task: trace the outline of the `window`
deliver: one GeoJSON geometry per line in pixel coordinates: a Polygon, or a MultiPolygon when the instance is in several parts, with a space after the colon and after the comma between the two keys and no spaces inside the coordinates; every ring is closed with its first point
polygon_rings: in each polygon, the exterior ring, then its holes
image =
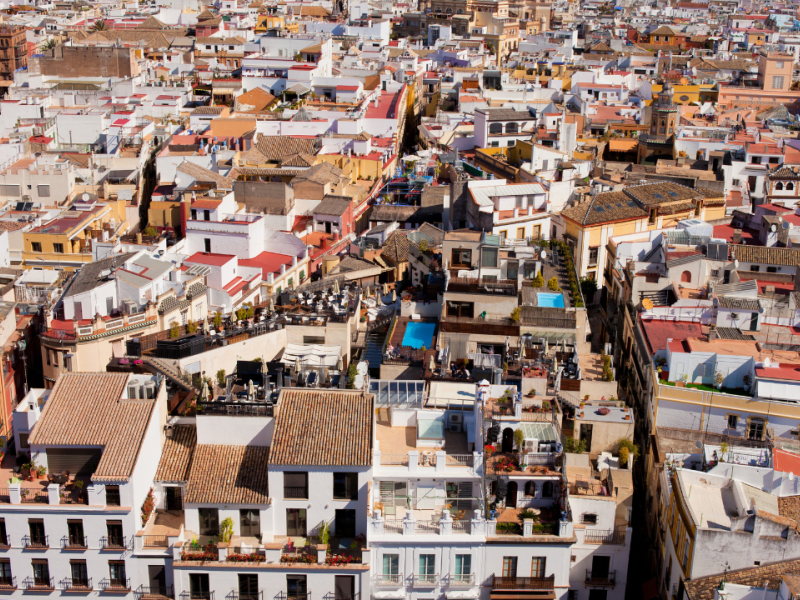
{"type": "Polygon", "coordinates": [[[48,542],[43,521],[42,519],[29,519],[29,530],[30,536],[29,545],[32,547],[48,547],[48,542]]]}
{"type": "Polygon", "coordinates": [[[792,182],[788,182],[786,185],[785,189],[788,191],[792,191],[794,189],[794,185],[792,182]]]}
{"type": "Polygon", "coordinates": [[[219,534],[219,512],[217,508],[198,508],[200,527],[200,535],[208,535],[215,536],[219,534]]]}
{"type": "Polygon", "coordinates": [[[259,596],[258,589],[258,574],[238,574],[239,592],[239,600],[257,600],[259,596]]]}
{"type": "Polygon", "coordinates": [[[772,89],[783,89],[784,83],[784,76],[773,76],[772,81],[772,89]]]}
{"type": "Polygon", "coordinates": [[[399,583],[400,579],[399,572],[399,554],[383,554],[382,573],[382,579],[384,583],[393,583],[391,584],[399,583]]]}
{"type": "Polygon", "coordinates": [[[204,215],[204,221],[210,221],[210,212],[209,210],[205,210],[203,211],[204,215]]]}
{"type": "Polygon", "coordinates": [[[67,547],[86,547],[86,541],[84,535],[84,530],[82,520],[68,520],[67,523],[68,528],[67,547]]]}
{"type": "Polygon", "coordinates": [[[435,554],[420,554],[418,564],[418,581],[425,583],[435,583],[435,558],[436,558],[435,554]]]}
{"type": "Polygon", "coordinates": [[[189,596],[191,600],[210,600],[211,596],[209,582],[209,575],[205,573],[193,573],[189,574],[190,592],[189,596]]]}
{"type": "Polygon", "coordinates": [[[756,273],[761,270],[761,267],[758,265],[750,265],[750,270],[756,273]]]}
{"type": "Polygon", "coordinates": [[[286,509],[287,523],[287,536],[291,536],[306,537],[306,509],[286,509]]]}
{"type": "Polygon", "coordinates": [[[34,586],[41,588],[53,588],[49,572],[49,567],[47,559],[32,559],[32,565],[34,577],[34,586]]]}
{"type": "Polygon", "coordinates": [[[495,268],[498,266],[498,248],[482,248],[481,265],[482,267],[495,268]]]}
{"type": "Polygon", "coordinates": [[[204,238],[204,250],[207,254],[211,252],[211,240],[208,238],[204,238]]]}
{"type": "Polygon", "coordinates": [[[784,62],[782,61],[777,61],[775,66],[779,69],[783,69],[784,67],[784,62]]]}
{"type": "Polygon", "coordinates": [[[471,554],[457,554],[455,557],[455,566],[454,581],[457,583],[470,583],[472,574],[471,571],[471,554]]]}
{"type": "Polygon", "coordinates": [[[50,197],[50,185],[37,185],[37,192],[39,197],[50,197]]]}
{"type": "Polygon", "coordinates": [[[751,159],[751,163],[754,164],[761,164],[761,157],[759,156],[753,156],[751,159]]]}
{"type": "Polygon", "coordinates": [[[260,528],[260,515],[258,509],[240,509],[240,535],[250,537],[259,537],[261,533],[260,528]]]}
{"type": "Polygon", "coordinates": [[[105,485],[106,505],[111,506],[120,506],[120,490],[119,485],[105,485]]]}
{"type": "Polygon", "coordinates": [[[711,276],[714,277],[719,277],[719,269],[715,269],[711,270],[711,276]]]}
{"type": "Polygon", "coordinates": [[[11,569],[10,559],[0,559],[0,586],[13,586],[13,577],[11,569]]]}
{"type": "Polygon", "coordinates": [[[507,279],[514,280],[518,279],[518,269],[515,267],[511,267],[509,266],[507,270],[507,279]]]}
{"type": "Polygon", "coordinates": [[[461,266],[466,267],[470,267],[472,264],[472,260],[471,255],[472,251],[469,249],[452,249],[452,255],[451,266],[454,267],[461,266]]]}
{"type": "Polygon", "coordinates": [[[125,542],[123,534],[123,528],[122,521],[107,521],[107,525],[108,547],[125,547],[125,542]]]}
{"type": "Polygon", "coordinates": [[[554,485],[552,481],[544,481],[542,488],[542,498],[552,498],[554,495],[554,485]]]}
{"type": "Polygon", "coordinates": [[[689,545],[690,547],[688,533],[686,533],[684,539],[683,556],[682,560],[682,564],[684,571],[688,565],[689,545]]]}
{"type": "Polygon", "coordinates": [[[517,557],[503,557],[503,577],[517,577],[517,557]]]}
{"type": "Polygon", "coordinates": [[[287,600],[307,600],[307,580],[305,575],[287,575],[287,600]]]}
{"type": "Polygon", "coordinates": [[[654,224],[658,221],[657,220],[658,209],[651,209],[649,219],[649,224],[654,224]]]}
{"type": "Polygon", "coordinates": [[[124,561],[108,561],[109,569],[109,575],[110,587],[115,588],[128,589],[129,587],[126,576],[125,563],[124,561]]]}
{"type": "Polygon", "coordinates": [[[54,243],[53,245],[53,249],[54,253],[64,253],[64,247],[62,243],[54,243]]]}
{"type": "Polygon", "coordinates": [[[581,522],[585,524],[596,525],[597,523],[597,514],[590,513],[586,513],[582,515],[582,519],[581,522]]]}
{"type": "Polygon", "coordinates": [[[358,473],[334,473],[333,478],[333,498],[339,500],[358,500],[358,473]]]}
{"type": "Polygon", "coordinates": [[[71,560],[70,563],[71,587],[81,587],[85,588],[88,587],[88,572],[86,562],[85,560],[71,560]]]}
{"type": "Polygon", "coordinates": [[[14,197],[16,198],[20,196],[20,186],[17,184],[12,184],[10,185],[0,185],[0,196],[10,197],[14,197]]]}
{"type": "Polygon", "coordinates": [[[599,247],[589,247],[589,266],[596,266],[598,263],[599,247]]]}
{"type": "Polygon", "coordinates": [[[308,499],[308,474],[305,472],[284,472],[284,499],[308,499]]]}
{"type": "Polygon", "coordinates": [[[31,252],[41,252],[42,250],[42,243],[40,242],[31,242],[31,252]]]}
{"type": "Polygon", "coordinates": [[[762,418],[752,417],[748,419],[747,430],[747,439],[752,440],[762,440],[764,436],[765,422],[762,418]]]}
{"type": "Polygon", "coordinates": [[[447,301],[447,316],[452,317],[474,318],[474,303],[468,302],[457,302],[447,301]]]}
{"type": "Polygon", "coordinates": [[[536,496],[536,481],[526,481],[524,490],[525,496],[532,497],[536,496]]]}
{"type": "Polygon", "coordinates": [[[0,519],[0,546],[9,546],[6,528],[5,521],[4,519],[0,519]]]}
{"type": "Polygon", "coordinates": [[[738,424],[738,415],[730,414],[728,415],[727,416],[727,428],[730,429],[736,429],[738,424]]]}
{"type": "Polygon", "coordinates": [[[197,210],[195,209],[191,209],[191,220],[197,220],[197,210]]]}
{"type": "Polygon", "coordinates": [[[767,273],[777,273],[778,271],[777,267],[772,266],[768,266],[767,269],[767,273]]]}
{"type": "Polygon", "coordinates": [[[531,577],[537,577],[541,578],[545,577],[546,557],[532,557],[531,577]]]}

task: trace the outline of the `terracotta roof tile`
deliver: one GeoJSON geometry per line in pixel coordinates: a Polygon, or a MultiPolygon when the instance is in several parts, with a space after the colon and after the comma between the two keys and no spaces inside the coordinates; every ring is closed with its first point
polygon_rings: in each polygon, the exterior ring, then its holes
{"type": "Polygon", "coordinates": [[[102,456],[93,476],[92,481],[128,480],[134,469],[148,424],[153,416],[156,401],[149,399],[122,399],[129,375],[120,373],[67,373],[59,378],[30,437],[30,444],[45,446],[102,447],[102,456]]]}
{"type": "Polygon", "coordinates": [[[154,481],[183,482],[188,480],[190,469],[197,440],[196,426],[192,425],[178,425],[174,427],[172,438],[166,438],[156,475],[154,481]]]}
{"type": "Polygon", "coordinates": [[[307,390],[284,388],[278,401],[279,411],[276,419],[270,465],[349,466],[368,466],[372,464],[373,421],[373,395],[359,392],[319,390],[307,390]]]}
{"type": "Polygon", "coordinates": [[[234,504],[265,504],[268,500],[268,476],[269,448],[253,446],[213,445],[197,445],[195,449],[187,485],[185,502],[191,503],[234,504]]]}

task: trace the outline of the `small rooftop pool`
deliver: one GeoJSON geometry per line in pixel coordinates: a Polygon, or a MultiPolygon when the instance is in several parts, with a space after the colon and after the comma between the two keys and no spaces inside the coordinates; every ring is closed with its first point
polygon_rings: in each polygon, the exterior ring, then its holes
{"type": "Polygon", "coordinates": [[[429,350],[433,344],[433,337],[436,326],[436,323],[410,321],[407,323],[402,342],[402,346],[410,347],[418,350],[424,346],[429,350]]]}
{"type": "Polygon", "coordinates": [[[562,293],[537,293],[538,307],[548,307],[565,308],[564,299],[562,293]]]}

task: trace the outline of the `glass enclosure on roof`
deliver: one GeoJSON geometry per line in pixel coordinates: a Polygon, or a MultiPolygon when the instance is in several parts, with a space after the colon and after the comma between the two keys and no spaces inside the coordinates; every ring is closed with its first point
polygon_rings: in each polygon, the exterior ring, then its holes
{"type": "Polygon", "coordinates": [[[369,392],[375,394],[377,406],[417,406],[421,407],[423,402],[425,385],[424,381],[380,380],[370,380],[369,392]]]}

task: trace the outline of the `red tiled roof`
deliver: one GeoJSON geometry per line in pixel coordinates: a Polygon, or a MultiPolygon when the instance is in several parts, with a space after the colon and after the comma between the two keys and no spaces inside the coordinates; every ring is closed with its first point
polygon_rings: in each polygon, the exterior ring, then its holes
{"type": "Polygon", "coordinates": [[[231,261],[236,259],[236,255],[232,255],[213,253],[198,252],[188,258],[185,262],[201,264],[212,266],[221,266],[231,261]]]}
{"type": "Polygon", "coordinates": [[[795,381],[800,381],[800,365],[790,365],[792,364],[782,365],[779,364],[777,367],[768,367],[770,368],[756,367],[755,370],[756,376],[772,379],[790,380],[795,381]]]}
{"type": "MultiPolygon", "coordinates": [[[[715,238],[722,238],[729,242],[733,241],[734,228],[729,225],[719,225],[713,227],[713,234],[715,238]]],[[[760,245],[760,243],[753,233],[746,229],[742,229],[742,236],[741,243],[747,245],[760,245]]]]}
{"type": "Polygon", "coordinates": [[[774,470],[782,472],[790,472],[800,476],[800,455],[776,448],[773,450],[774,470]]]}
{"type": "Polygon", "coordinates": [[[269,252],[264,252],[250,259],[240,259],[238,263],[242,266],[261,268],[263,278],[266,279],[269,273],[279,273],[281,265],[291,266],[292,262],[292,257],[286,255],[269,252]]]}
{"type": "Polygon", "coordinates": [[[680,321],[676,322],[670,322],[653,319],[651,320],[642,320],[642,325],[652,353],[666,349],[667,345],[667,339],[682,340],[695,337],[699,337],[703,335],[702,327],[699,323],[685,322],[680,321]]]}

